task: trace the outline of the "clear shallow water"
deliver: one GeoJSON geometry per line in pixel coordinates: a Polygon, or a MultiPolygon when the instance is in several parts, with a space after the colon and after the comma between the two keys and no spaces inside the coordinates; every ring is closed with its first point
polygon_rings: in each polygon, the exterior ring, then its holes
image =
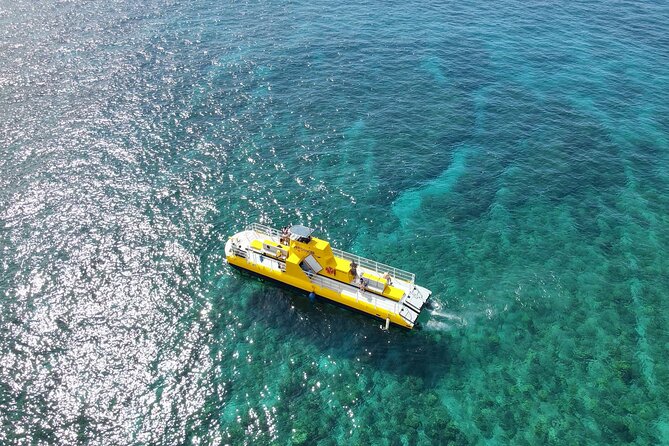
{"type": "Polygon", "coordinates": [[[564,444],[609,443],[666,444],[669,437],[668,303],[669,190],[669,73],[668,6],[642,2],[564,3],[376,3],[334,6],[329,3],[213,2],[18,2],[0,5],[0,441],[4,444],[447,444],[564,444]],[[222,266],[224,240],[253,220],[280,226],[294,221],[310,224],[339,246],[416,272],[420,282],[433,290],[436,307],[422,330],[382,332],[376,320],[323,303],[310,304],[303,294],[261,282],[222,266]]]}

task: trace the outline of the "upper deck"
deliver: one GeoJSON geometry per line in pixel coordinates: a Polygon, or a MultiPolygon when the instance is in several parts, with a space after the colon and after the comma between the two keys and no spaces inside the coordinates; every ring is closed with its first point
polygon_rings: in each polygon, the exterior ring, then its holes
{"type": "MultiPolygon", "coordinates": [[[[334,256],[355,263],[366,270],[377,273],[377,275],[381,275],[387,272],[395,279],[399,279],[411,285],[415,283],[415,274],[369,259],[335,248],[331,248],[334,256]]],[[[265,235],[278,242],[281,238],[282,234],[280,230],[264,225],[258,223],[254,223],[246,227],[246,231],[253,231],[259,234],[265,235]]],[[[305,235],[301,232],[297,234],[291,233],[291,237],[302,237],[305,235]]],[[[311,230],[308,231],[308,237],[311,234],[311,230]]],[[[308,229],[302,226],[300,228],[308,229]]]]}

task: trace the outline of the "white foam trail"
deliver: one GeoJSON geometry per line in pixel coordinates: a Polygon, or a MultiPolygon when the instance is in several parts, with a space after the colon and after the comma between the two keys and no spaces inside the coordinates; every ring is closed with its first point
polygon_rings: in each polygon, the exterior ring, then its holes
{"type": "Polygon", "coordinates": [[[430,320],[426,323],[425,328],[426,330],[439,331],[450,331],[452,327],[447,323],[442,321],[430,320]]]}
{"type": "Polygon", "coordinates": [[[458,315],[453,313],[442,312],[434,310],[430,313],[432,317],[438,317],[443,318],[449,320],[456,321],[462,325],[466,325],[466,323],[465,319],[458,315]]]}

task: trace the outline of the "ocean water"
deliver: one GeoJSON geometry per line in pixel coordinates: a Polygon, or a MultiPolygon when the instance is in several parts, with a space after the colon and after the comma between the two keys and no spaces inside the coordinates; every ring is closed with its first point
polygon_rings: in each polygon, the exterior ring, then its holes
{"type": "Polygon", "coordinates": [[[188,445],[669,444],[669,32],[669,5],[664,1],[469,2],[185,1],[18,0],[0,2],[0,444],[188,445]],[[277,226],[303,222],[336,246],[417,273],[417,281],[433,291],[434,309],[423,316],[421,330],[381,330],[379,321],[232,270],[223,263],[226,237],[256,221],[277,226]]]}

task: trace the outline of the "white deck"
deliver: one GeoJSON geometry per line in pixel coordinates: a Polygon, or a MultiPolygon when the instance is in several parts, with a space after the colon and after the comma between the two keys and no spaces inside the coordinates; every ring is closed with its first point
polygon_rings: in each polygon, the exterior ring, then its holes
{"type": "MultiPolygon", "coordinates": [[[[381,309],[398,314],[413,325],[431,293],[430,291],[413,283],[414,275],[405,271],[348,253],[333,249],[335,256],[356,261],[358,273],[370,273],[378,276],[384,272],[389,272],[393,286],[405,292],[403,298],[398,302],[369,291],[360,289],[355,282],[355,278],[351,283],[344,283],[324,276],[307,274],[313,284],[333,290],[344,295],[368,302],[381,309]]],[[[264,255],[251,248],[251,242],[256,239],[264,240],[269,239],[279,244],[280,233],[278,230],[255,224],[236,234],[226,243],[225,250],[226,256],[235,255],[244,257],[250,262],[279,271],[285,271],[285,263],[264,255]]]]}

